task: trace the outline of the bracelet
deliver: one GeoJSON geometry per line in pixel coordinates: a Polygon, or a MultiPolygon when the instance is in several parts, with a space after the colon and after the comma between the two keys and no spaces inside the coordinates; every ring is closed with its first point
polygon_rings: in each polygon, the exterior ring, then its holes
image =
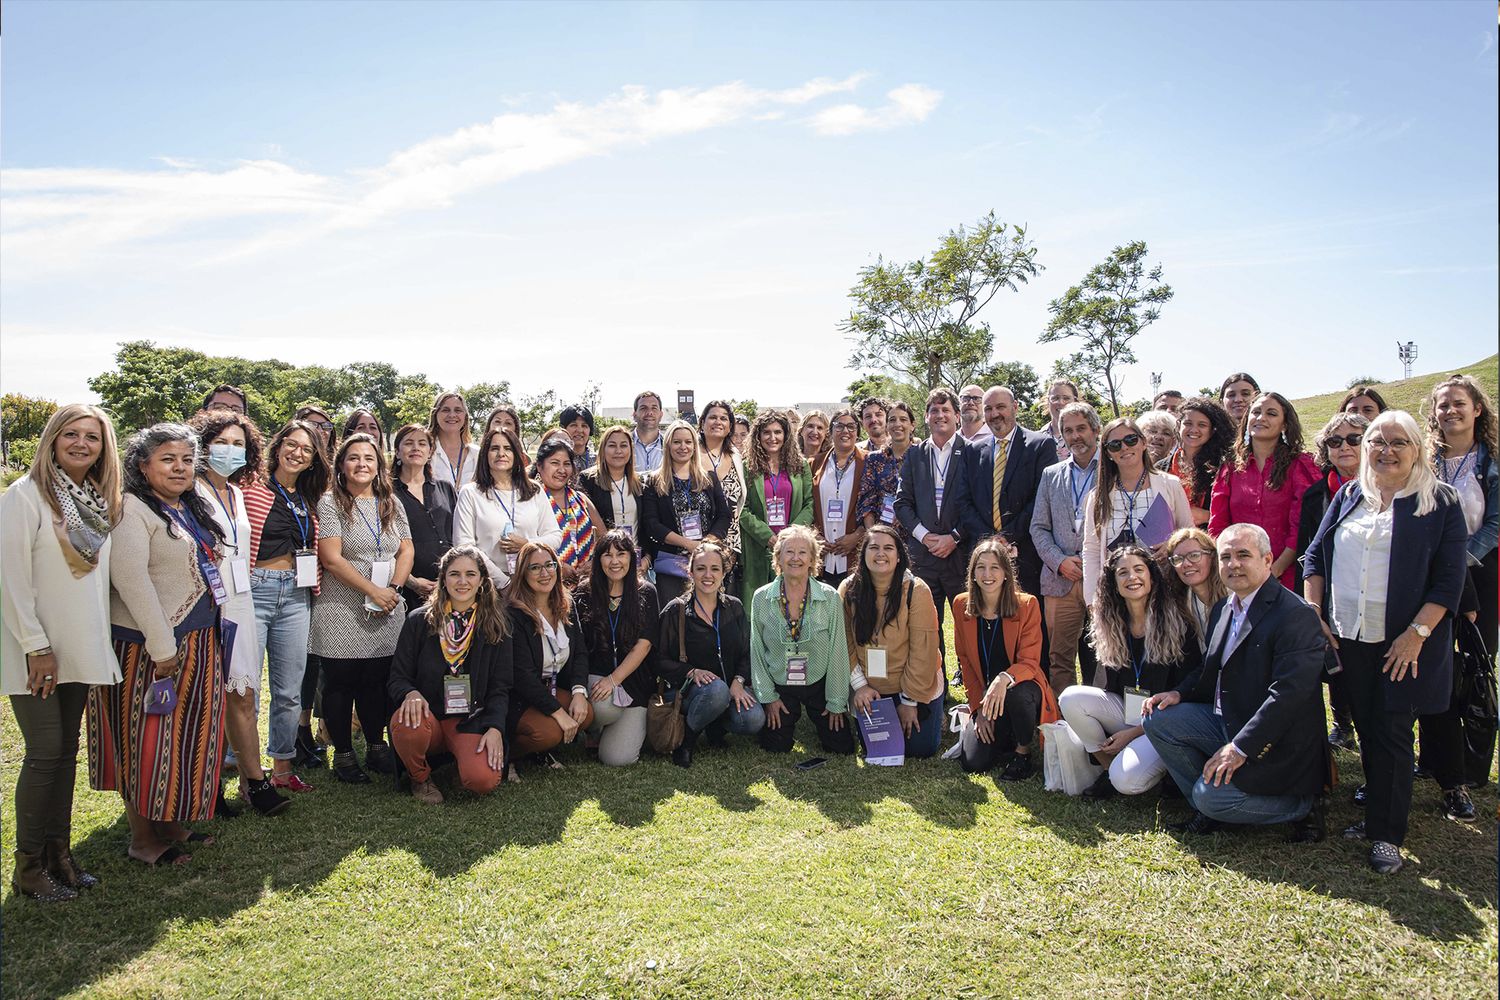
{"type": "Polygon", "coordinates": [[[39,657],[53,654],[53,648],[49,645],[40,649],[27,653],[27,657],[39,657]]]}

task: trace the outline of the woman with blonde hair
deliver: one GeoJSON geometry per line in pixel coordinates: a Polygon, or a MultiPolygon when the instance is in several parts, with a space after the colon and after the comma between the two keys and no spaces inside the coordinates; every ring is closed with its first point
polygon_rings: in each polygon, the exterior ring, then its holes
{"type": "Polygon", "coordinates": [[[451,484],[456,492],[473,480],[479,463],[479,446],[472,441],[470,413],[462,396],[455,392],[444,392],[437,395],[430,413],[427,427],[434,443],[433,468],[436,477],[451,484]]]}
{"type": "Polygon", "coordinates": [[[822,409],[814,409],[801,416],[795,431],[799,451],[810,466],[818,467],[832,446],[829,417],[822,409]]]}
{"type": "Polygon", "coordinates": [[[704,463],[697,433],[686,421],[674,421],[663,432],[665,456],[660,467],[650,476],[643,498],[641,518],[643,547],[652,557],[657,576],[658,593],[663,603],[674,599],[689,587],[689,556],[705,540],[723,541],[730,527],[731,511],[717,477],[704,463]]]}
{"type": "Polygon", "coordinates": [[[4,580],[0,636],[0,690],[8,696],[23,739],[24,753],[15,784],[15,868],[12,879],[13,892],[47,902],[65,901],[98,884],[71,856],[71,818],[80,727],[90,686],[116,684],[122,676],[110,645],[110,534],[121,519],[121,469],[112,424],[102,409],[86,404],[68,404],[56,410],[43,429],[29,472],[0,495],[0,577],[4,580]]]}
{"type": "Polygon", "coordinates": [[[640,499],[643,489],[642,477],[636,473],[634,461],[634,445],[628,428],[618,425],[606,429],[601,435],[598,448],[599,462],[579,475],[580,487],[593,504],[603,520],[605,530],[623,529],[634,538],[640,538],[640,499]]]}
{"type": "Polygon", "coordinates": [[[1219,573],[1217,552],[1213,539],[1202,529],[1194,527],[1176,530],[1167,540],[1158,558],[1172,570],[1163,574],[1168,590],[1177,600],[1185,616],[1190,623],[1201,654],[1205,653],[1208,640],[1208,624],[1213,608],[1228,592],[1219,573]]]}

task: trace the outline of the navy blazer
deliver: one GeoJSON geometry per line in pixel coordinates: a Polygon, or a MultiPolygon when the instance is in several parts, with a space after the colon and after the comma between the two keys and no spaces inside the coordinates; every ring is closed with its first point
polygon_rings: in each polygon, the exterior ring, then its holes
{"type": "MultiPolygon", "coordinates": [[[[1452,697],[1453,638],[1452,617],[1457,613],[1467,574],[1467,529],[1456,491],[1439,482],[1436,509],[1423,517],[1416,517],[1417,496],[1398,497],[1394,503],[1385,628],[1387,644],[1407,629],[1425,603],[1438,604],[1448,611],[1421,647],[1416,670],[1397,682],[1383,675],[1385,710],[1429,714],[1447,711],[1452,697]]],[[[1304,557],[1304,578],[1320,576],[1329,590],[1338,525],[1365,501],[1358,479],[1346,483],[1334,496],[1304,557]]],[[[1331,603],[1326,588],[1322,614],[1326,620],[1331,603]]]]}
{"type": "MultiPolygon", "coordinates": [[[[1049,434],[1031,431],[1017,425],[1012,433],[1000,495],[1003,535],[1016,546],[1018,558],[1017,575],[1023,589],[1032,594],[1039,594],[1042,562],[1030,533],[1030,524],[1043,473],[1047,467],[1056,463],[1056,444],[1049,434]]],[[[973,542],[995,533],[993,518],[993,488],[995,441],[987,440],[968,449],[969,502],[965,514],[966,534],[973,542]]]]}
{"type": "Polygon", "coordinates": [[[969,505],[969,485],[967,473],[969,446],[956,434],[952,440],[952,450],[944,481],[944,500],[940,517],[936,508],[934,464],[935,447],[929,439],[916,443],[909,447],[903,458],[897,497],[895,503],[895,514],[907,533],[909,554],[914,570],[933,571],[956,560],[961,572],[966,568],[968,551],[974,540],[968,536],[963,524],[963,516],[969,505]],[[946,560],[938,560],[912,533],[920,523],[928,531],[942,534],[957,533],[959,540],[958,549],[946,560]]]}
{"type": "Polygon", "coordinates": [[[1176,689],[1185,701],[1213,704],[1217,686],[1223,721],[1229,740],[1249,758],[1235,773],[1232,784],[1250,795],[1315,795],[1321,793],[1327,776],[1325,714],[1321,680],[1328,643],[1314,609],[1284,587],[1276,577],[1269,577],[1252,600],[1238,642],[1225,663],[1223,653],[1230,616],[1230,598],[1219,600],[1210,616],[1208,652],[1199,669],[1187,675],[1176,689]]]}

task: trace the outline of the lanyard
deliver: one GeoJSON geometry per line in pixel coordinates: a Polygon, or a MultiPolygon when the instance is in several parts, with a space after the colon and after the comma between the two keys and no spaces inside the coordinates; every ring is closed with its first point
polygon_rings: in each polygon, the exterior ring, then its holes
{"type": "Polygon", "coordinates": [[[462,470],[467,454],[467,449],[461,442],[459,452],[459,460],[456,468],[453,463],[448,457],[446,450],[439,444],[437,449],[446,464],[448,464],[452,475],[455,490],[460,489],[461,476],[462,470]]]}
{"type": "Polygon", "coordinates": [[[1090,464],[1081,489],[1075,487],[1077,468],[1076,462],[1070,464],[1070,489],[1073,499],[1073,506],[1075,517],[1079,516],[1083,502],[1094,481],[1097,471],[1097,466],[1092,459],[1090,464]]]}
{"type": "MultiPolygon", "coordinates": [[[[947,472],[952,460],[952,452],[950,451],[948,460],[941,465],[937,463],[942,451],[943,450],[934,446],[931,459],[937,481],[936,486],[940,489],[945,486],[947,472]]],[[[950,438],[950,448],[952,443],[950,438]]]]}
{"type": "Polygon", "coordinates": [[[844,477],[848,472],[855,460],[855,456],[851,453],[850,457],[841,471],[836,458],[832,459],[834,479],[835,479],[835,493],[836,497],[842,498],[841,484],[844,477]]]}
{"type": "MultiPolygon", "coordinates": [[[[720,625],[720,607],[717,603],[711,618],[716,641],[716,650],[721,674],[723,673],[722,644],[720,625]]],[[[694,602],[696,615],[701,620],[708,622],[709,618],[706,614],[696,594],[694,594],[694,602]]]]}
{"type": "MultiPolygon", "coordinates": [[[[1141,652],[1140,657],[1136,655],[1133,650],[1129,651],[1130,658],[1135,677],[1135,688],[1140,690],[1141,684],[1141,679],[1145,656],[1145,642],[1143,638],[1141,641],[1141,652]]],[[[1129,650],[1129,643],[1127,647],[1129,650]]]]}
{"type": "Polygon", "coordinates": [[[214,551],[204,539],[195,517],[184,505],[180,511],[164,504],[163,507],[176,523],[193,538],[200,548],[202,556],[211,564],[214,560],[214,551]]]}
{"type": "Polygon", "coordinates": [[[1134,535],[1134,516],[1136,505],[1136,499],[1148,484],[1148,473],[1144,468],[1138,480],[1134,491],[1128,491],[1123,486],[1119,486],[1120,492],[1126,496],[1129,507],[1125,517],[1125,529],[1134,535]]]}
{"type": "Polygon", "coordinates": [[[616,527],[619,527],[626,515],[626,506],[629,493],[626,480],[623,476],[617,483],[617,487],[612,486],[612,492],[617,493],[619,498],[619,510],[616,516],[616,527]]]}
{"type": "Polygon", "coordinates": [[[310,512],[293,504],[291,498],[278,481],[272,478],[272,485],[281,496],[292,513],[301,537],[301,548],[305,551],[309,546],[309,528],[311,524],[311,516],[310,512]]]}
{"type": "Polygon", "coordinates": [[[558,656],[559,646],[553,641],[552,634],[552,626],[543,615],[543,626],[541,630],[542,636],[548,648],[550,661],[555,670],[557,666],[555,662],[558,656]]]}
{"type": "Polygon", "coordinates": [[[383,553],[381,533],[370,522],[361,509],[357,498],[354,502],[354,508],[361,518],[372,535],[376,545],[376,561],[381,561],[383,553]]]}
{"type": "Polygon", "coordinates": [[[785,582],[783,578],[779,584],[780,603],[786,626],[787,637],[791,640],[795,647],[800,645],[800,637],[806,616],[812,583],[811,579],[807,581],[798,616],[795,623],[791,617],[789,602],[787,597],[785,582]]]}
{"type": "Polygon", "coordinates": [[[763,476],[764,482],[763,487],[768,501],[777,494],[780,488],[783,476],[785,476],[788,489],[790,493],[791,477],[779,468],[774,476],[767,475],[763,476]]]}
{"type": "Polygon", "coordinates": [[[1474,457],[1477,464],[1477,440],[1462,457],[1455,471],[1451,477],[1446,472],[1446,459],[1439,459],[1437,466],[1438,475],[1445,483],[1456,486],[1462,479],[1470,458],[1474,457]]]}
{"type": "Polygon", "coordinates": [[[685,479],[677,478],[674,473],[672,477],[672,487],[674,494],[679,493],[686,497],[691,497],[693,492],[691,488],[691,478],[685,479]]]}
{"type": "Polygon", "coordinates": [[[660,453],[662,446],[662,442],[660,436],[654,444],[649,445],[641,441],[638,436],[634,438],[636,446],[642,450],[644,458],[644,464],[647,469],[654,468],[656,463],[652,462],[653,453],[660,453]]]}
{"type": "Polygon", "coordinates": [[[501,508],[511,525],[514,526],[515,520],[514,509],[516,505],[516,490],[513,488],[509,491],[511,499],[511,506],[507,507],[503,500],[500,499],[499,491],[495,489],[491,489],[491,497],[501,508]]]}
{"type": "MultiPolygon", "coordinates": [[[[611,637],[611,652],[617,666],[619,662],[618,643],[617,639],[620,608],[612,610],[606,606],[606,616],[609,624],[611,637]]],[[[623,607],[623,596],[620,601],[623,607]]]]}
{"type": "Polygon", "coordinates": [[[232,485],[228,491],[229,502],[227,506],[216,488],[210,483],[215,498],[225,515],[231,535],[232,543],[238,555],[239,551],[236,515],[238,511],[234,499],[232,485]]]}
{"type": "Polygon", "coordinates": [[[998,616],[992,624],[987,619],[980,617],[979,622],[979,627],[977,631],[977,636],[983,658],[983,672],[988,675],[991,664],[991,656],[996,634],[1001,630],[1000,622],[998,616]],[[986,625],[988,625],[989,641],[985,641],[986,625]]]}

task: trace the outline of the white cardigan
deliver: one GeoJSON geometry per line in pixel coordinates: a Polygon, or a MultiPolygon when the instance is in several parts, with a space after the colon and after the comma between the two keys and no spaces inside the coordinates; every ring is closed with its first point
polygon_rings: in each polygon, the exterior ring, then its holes
{"type": "Polygon", "coordinates": [[[55,516],[28,475],[14,483],[0,498],[0,590],[3,594],[3,625],[0,629],[0,695],[28,695],[26,653],[51,646],[57,658],[57,683],[116,684],[122,677],[111,643],[109,558],[112,540],[106,538],[96,567],[82,579],[74,577],[64,557],[53,525],[55,516]]]}
{"type": "MultiPolygon", "coordinates": [[[[498,545],[507,528],[525,539],[547,543],[556,551],[562,543],[563,534],[546,493],[539,488],[528,501],[518,499],[512,510],[514,522],[494,497],[501,495],[497,489],[483,494],[476,483],[469,483],[459,491],[454,513],[453,536],[455,545],[468,544],[478,547],[485,557],[488,569],[497,587],[506,587],[510,581],[510,574],[506,572],[506,557],[498,545]]],[[[506,507],[511,505],[506,494],[506,507]]]]}
{"type": "MultiPolygon", "coordinates": [[[[1082,595],[1089,604],[1093,602],[1106,554],[1104,540],[1095,520],[1094,505],[1095,490],[1091,490],[1086,498],[1082,545],[1083,568],[1082,595]]],[[[1142,516],[1158,494],[1164,496],[1172,512],[1174,529],[1191,527],[1193,522],[1186,492],[1179,478],[1167,473],[1152,471],[1149,477],[1150,496],[1142,498],[1137,509],[1142,516]]],[[[1116,496],[1111,499],[1116,503],[1120,499],[1116,496]]]]}

